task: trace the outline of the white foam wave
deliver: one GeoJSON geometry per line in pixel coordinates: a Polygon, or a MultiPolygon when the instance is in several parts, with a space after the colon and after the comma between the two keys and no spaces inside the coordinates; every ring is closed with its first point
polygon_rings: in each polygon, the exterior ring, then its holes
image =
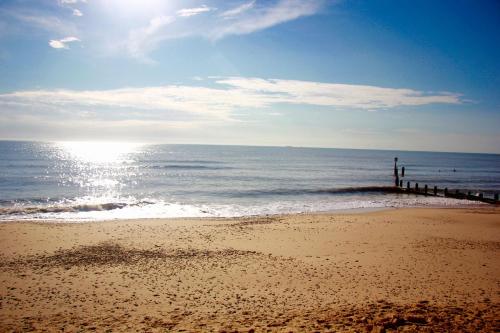
{"type": "Polygon", "coordinates": [[[456,207],[485,205],[474,201],[462,200],[450,198],[442,198],[400,195],[384,195],[380,196],[343,198],[303,201],[275,201],[266,203],[249,205],[237,204],[188,204],[145,199],[138,201],[131,198],[113,198],[113,202],[119,202],[124,204],[114,206],[109,203],[97,203],[88,198],[82,198],[72,202],[66,210],[55,207],[28,211],[0,215],[0,220],[6,221],[11,220],[45,220],[67,222],[112,220],[154,218],[193,218],[216,217],[233,217],[300,213],[331,212],[342,210],[412,207],[456,207]],[[100,209],[100,207],[115,207],[111,209],[100,209]],[[84,207],[85,209],[74,209],[74,207],[84,207]],[[93,206],[97,209],[86,209],[93,206]]]}

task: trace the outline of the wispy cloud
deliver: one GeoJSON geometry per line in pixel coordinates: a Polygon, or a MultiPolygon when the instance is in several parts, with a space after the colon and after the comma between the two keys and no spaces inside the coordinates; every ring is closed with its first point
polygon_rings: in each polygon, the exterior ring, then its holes
{"type": "Polygon", "coordinates": [[[322,106],[354,108],[369,110],[392,108],[402,106],[416,106],[435,103],[456,104],[462,104],[459,94],[447,93],[431,93],[409,89],[377,87],[376,86],[326,83],[305,81],[250,78],[235,77],[219,79],[217,83],[229,86],[233,90],[246,92],[247,94],[258,95],[265,99],[270,103],[308,104],[322,106]]]}
{"type": "Polygon", "coordinates": [[[243,3],[243,4],[228,10],[227,10],[220,14],[221,17],[228,18],[233,18],[253,8],[255,4],[256,0],[254,0],[247,3],[243,3]]]}
{"type": "Polygon", "coordinates": [[[59,0],[59,3],[65,5],[63,4],[73,5],[71,4],[83,3],[87,3],[87,0],[59,0]]]}
{"type": "Polygon", "coordinates": [[[209,37],[213,39],[220,39],[229,35],[240,35],[247,34],[266,29],[302,17],[316,14],[322,7],[323,2],[316,0],[281,0],[271,6],[257,6],[251,10],[255,3],[248,3],[232,10],[231,14],[238,15],[237,19],[231,20],[225,20],[223,23],[215,25],[213,29],[209,32],[209,37]],[[245,15],[239,15],[237,14],[245,13],[245,15]]]}
{"type": "Polygon", "coordinates": [[[181,16],[182,17],[188,17],[193,16],[207,12],[209,12],[215,10],[215,8],[212,8],[205,5],[200,6],[202,7],[189,8],[185,8],[177,11],[177,15],[181,16]]]}
{"type": "Polygon", "coordinates": [[[49,44],[52,48],[61,49],[69,49],[69,48],[68,44],[74,42],[80,42],[80,39],[70,36],[72,37],[68,37],[58,40],[51,40],[50,39],[49,44]]]}
{"type": "Polygon", "coordinates": [[[255,1],[245,2],[236,7],[228,7],[219,15],[205,15],[201,17],[200,13],[208,13],[216,9],[205,5],[199,7],[179,9],[176,13],[177,17],[187,17],[200,16],[194,24],[184,24],[182,20],[177,20],[171,16],[157,16],[141,28],[131,30],[127,46],[130,55],[145,62],[154,63],[147,55],[153,51],[165,40],[195,36],[200,36],[212,40],[219,40],[227,36],[248,34],[275,26],[302,17],[318,13],[323,5],[324,0],[283,0],[259,3],[255,1]],[[169,29],[165,29],[165,25],[171,25],[169,29]]]}
{"type": "Polygon", "coordinates": [[[258,98],[253,98],[247,94],[229,89],[218,89],[199,87],[170,85],[170,86],[115,89],[113,90],[89,91],[57,90],[20,91],[9,94],[0,95],[0,104],[9,105],[36,105],[41,108],[57,109],[62,106],[66,109],[83,110],[90,108],[98,109],[102,107],[120,108],[131,111],[128,116],[135,114],[130,110],[141,110],[143,113],[141,117],[148,113],[155,112],[159,110],[168,111],[174,111],[198,115],[198,117],[203,117],[223,119],[228,119],[232,110],[239,107],[257,107],[264,106],[258,98]]]}
{"type": "Polygon", "coordinates": [[[62,7],[67,8],[72,10],[73,17],[74,16],[80,17],[83,16],[83,15],[82,11],[76,8],[74,8],[75,5],[83,3],[84,4],[88,3],[87,2],[87,0],[58,0],[59,5],[62,7]]]}
{"type": "Polygon", "coordinates": [[[77,31],[76,27],[73,23],[55,16],[51,15],[42,12],[38,12],[19,10],[14,12],[8,12],[8,15],[13,18],[20,22],[25,26],[28,26],[35,29],[45,31],[45,32],[56,33],[60,35],[76,35],[77,31]]]}
{"type": "Polygon", "coordinates": [[[166,38],[162,33],[163,28],[175,21],[175,18],[170,16],[159,16],[151,19],[148,25],[144,27],[132,30],[129,34],[128,42],[126,43],[129,54],[133,57],[147,63],[155,63],[148,56],[149,53],[155,49],[160,42],[166,38]]]}
{"type": "MultiPolygon", "coordinates": [[[[80,0],[51,0],[57,5],[68,10],[67,13],[55,10],[50,6],[35,6],[27,7],[18,3],[0,10],[0,19],[2,15],[10,25],[9,30],[25,31],[30,34],[45,34],[44,39],[55,41],[50,44],[56,47],[64,48],[60,41],[60,37],[71,36],[94,41],[91,46],[94,50],[93,54],[126,54],[145,63],[156,63],[150,56],[165,40],[197,36],[214,41],[233,35],[244,35],[271,28],[277,25],[320,12],[326,0],[241,0],[237,2],[218,2],[218,9],[207,4],[187,8],[167,6],[155,0],[154,10],[148,10],[146,14],[134,16],[134,20],[122,21],[118,28],[111,27],[101,20],[91,17],[104,8],[116,10],[120,6],[100,6],[80,0]],[[85,19],[78,19],[84,15],[84,10],[78,6],[87,6],[95,10],[85,12],[85,19]],[[216,9],[220,14],[215,14],[216,9]]],[[[120,4],[127,15],[131,15],[125,8],[127,4],[120,4]]]]}
{"type": "Polygon", "coordinates": [[[442,93],[430,93],[409,89],[386,88],[384,87],[286,80],[268,80],[257,78],[234,77],[217,79],[214,87],[206,87],[182,85],[167,85],[167,86],[78,91],[74,90],[42,90],[20,91],[0,95],[0,110],[12,114],[8,109],[16,108],[15,114],[29,113],[34,109],[49,115],[54,112],[64,113],[64,117],[77,117],[102,119],[104,114],[122,120],[146,119],[203,121],[212,120],[225,121],[234,120],[233,115],[239,110],[266,109],[270,115],[277,115],[277,111],[272,107],[279,104],[325,107],[325,111],[334,111],[340,109],[359,109],[363,110],[386,109],[407,106],[418,106],[437,103],[454,104],[461,104],[460,94],[442,93]]]}

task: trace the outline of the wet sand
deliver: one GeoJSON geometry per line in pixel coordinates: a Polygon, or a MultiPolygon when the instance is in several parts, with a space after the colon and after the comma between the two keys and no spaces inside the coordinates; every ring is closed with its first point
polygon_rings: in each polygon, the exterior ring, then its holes
{"type": "Polygon", "coordinates": [[[135,220],[73,224],[15,222],[0,224],[0,331],[119,332],[213,331],[272,332],[352,331],[361,332],[403,331],[442,332],[500,332],[500,208],[469,209],[401,209],[351,214],[309,214],[231,219],[135,220]]]}

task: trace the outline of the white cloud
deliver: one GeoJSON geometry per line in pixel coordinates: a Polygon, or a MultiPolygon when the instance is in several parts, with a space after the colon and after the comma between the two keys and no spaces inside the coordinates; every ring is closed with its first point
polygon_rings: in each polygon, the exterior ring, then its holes
{"type": "Polygon", "coordinates": [[[182,9],[177,11],[177,14],[182,17],[188,17],[211,11],[216,9],[214,8],[212,8],[205,5],[200,6],[202,7],[188,8],[182,9]]]}
{"type": "MultiPolygon", "coordinates": [[[[237,7],[229,7],[220,15],[212,15],[199,18],[195,24],[186,24],[184,20],[175,20],[175,17],[165,16],[157,16],[141,28],[132,30],[126,43],[129,55],[147,63],[155,63],[147,56],[158,47],[163,40],[196,36],[200,36],[212,40],[218,40],[230,35],[243,35],[270,28],[276,25],[291,21],[304,16],[313,15],[319,12],[323,5],[323,0],[280,0],[276,1],[259,3],[255,1],[246,2],[237,7]],[[169,29],[163,29],[166,24],[170,25],[169,29]]],[[[188,17],[211,11],[216,9],[205,5],[200,7],[180,9],[176,12],[178,16],[188,17]]]]}
{"type": "Polygon", "coordinates": [[[66,44],[79,41],[81,40],[75,37],[67,37],[60,40],[51,40],[50,39],[49,44],[52,48],[61,49],[69,49],[69,46],[66,44]]]}
{"type": "Polygon", "coordinates": [[[232,78],[225,78],[217,80],[218,83],[230,86],[232,90],[242,91],[249,94],[262,95],[270,103],[308,104],[312,105],[338,107],[355,108],[370,110],[392,108],[400,106],[414,106],[437,103],[456,104],[462,103],[460,95],[451,93],[430,93],[409,89],[391,88],[363,85],[355,85],[289,80],[268,80],[257,78],[249,78],[236,77],[232,78]]]}
{"type": "Polygon", "coordinates": [[[175,21],[175,18],[168,16],[160,16],[158,17],[152,18],[147,26],[130,31],[127,46],[128,51],[131,56],[147,63],[153,62],[147,55],[157,47],[157,46],[165,37],[162,33],[163,28],[175,21]]]}
{"type": "Polygon", "coordinates": [[[61,49],[66,48],[65,44],[57,40],[51,40],[50,39],[49,44],[52,48],[61,49]]]}
{"type": "Polygon", "coordinates": [[[20,10],[10,13],[10,16],[21,22],[25,25],[41,30],[49,32],[54,33],[65,35],[77,35],[77,30],[75,26],[72,22],[67,21],[51,15],[47,15],[43,13],[35,12],[27,12],[20,10]]]}
{"type": "MultiPolygon", "coordinates": [[[[288,136],[289,129],[279,118],[292,115],[286,111],[288,105],[298,106],[301,113],[308,112],[314,107],[314,114],[320,111],[327,113],[341,109],[366,110],[396,108],[404,106],[416,106],[436,103],[459,104],[464,102],[458,94],[442,93],[427,93],[422,91],[369,86],[287,80],[269,80],[254,78],[233,77],[202,81],[211,86],[187,85],[172,85],[101,90],[29,90],[0,94],[0,132],[7,138],[67,138],[72,137],[110,139],[122,138],[128,140],[158,139],[191,142],[205,142],[210,137],[213,143],[267,144],[322,145],[332,145],[330,129],[324,121],[313,123],[315,117],[311,117],[310,124],[297,124],[296,130],[316,131],[323,130],[326,141],[318,141],[288,136]],[[264,124],[261,116],[264,111],[269,116],[264,124]],[[273,128],[269,133],[265,129],[273,128]]],[[[336,132],[336,145],[364,147],[373,143],[373,147],[388,147],[375,136],[362,136],[367,140],[360,140],[361,134],[336,132]]],[[[332,114],[331,120],[342,115],[332,114]]]]}
{"type": "Polygon", "coordinates": [[[87,3],[87,0],[59,0],[59,3],[63,5],[67,4],[70,5],[80,3],[87,3]]]}
{"type": "Polygon", "coordinates": [[[256,1],[254,0],[249,2],[228,10],[227,10],[220,14],[221,17],[228,18],[233,18],[236,16],[240,15],[254,7],[256,1]]]}
{"type": "MultiPolygon", "coordinates": [[[[135,1],[127,5],[118,0],[106,1],[99,5],[96,3],[88,4],[97,10],[106,10],[101,14],[114,15],[121,20],[119,24],[108,24],[109,20],[98,20],[105,16],[88,17],[92,24],[83,25],[81,20],[75,20],[75,17],[91,15],[79,7],[86,6],[82,0],[54,0],[74,16],[62,15],[47,6],[24,7],[20,5],[0,9],[0,19],[3,15],[9,20],[17,20],[8,29],[24,30],[28,33],[44,35],[49,31],[49,40],[55,36],[85,36],[85,40],[92,40],[91,46],[94,54],[126,54],[146,63],[154,63],[150,56],[165,40],[197,36],[214,41],[232,35],[248,34],[265,29],[306,16],[318,13],[326,0],[272,0],[268,1],[244,0],[233,2],[218,1],[219,10],[210,4],[185,8],[179,7],[171,8],[175,5],[159,0],[146,0],[147,6],[135,1]],[[202,15],[216,10],[220,11],[221,15],[202,15]]],[[[53,39],[52,47],[65,48],[57,39],[53,39]]],[[[0,35],[6,31],[0,27],[0,35]]]]}
{"type": "Polygon", "coordinates": [[[245,15],[241,15],[235,20],[225,20],[223,24],[218,24],[209,32],[209,37],[213,39],[220,39],[228,35],[240,35],[247,34],[262,30],[302,17],[316,14],[322,7],[322,1],[316,0],[281,0],[274,5],[268,6],[257,7],[245,15]]]}
{"type": "Polygon", "coordinates": [[[61,38],[61,42],[65,43],[79,41],[81,40],[75,37],[67,37],[62,39],[61,38]]]}
{"type": "Polygon", "coordinates": [[[96,118],[111,117],[117,120],[177,120],[200,121],[215,120],[222,121],[235,120],[231,117],[240,109],[267,109],[270,116],[279,114],[272,107],[278,104],[322,106],[327,110],[346,109],[361,109],[365,110],[384,109],[406,106],[415,106],[438,103],[455,104],[462,103],[459,94],[441,93],[429,93],[408,89],[400,89],[361,85],[353,85],[287,80],[267,80],[256,78],[235,77],[217,79],[215,87],[207,87],[180,85],[172,85],[151,87],[80,91],[72,90],[43,90],[21,91],[4,94],[0,94],[0,105],[4,106],[1,110],[7,113],[9,108],[16,108],[16,114],[26,112],[44,112],[49,116],[55,112],[66,117],[96,118]]]}

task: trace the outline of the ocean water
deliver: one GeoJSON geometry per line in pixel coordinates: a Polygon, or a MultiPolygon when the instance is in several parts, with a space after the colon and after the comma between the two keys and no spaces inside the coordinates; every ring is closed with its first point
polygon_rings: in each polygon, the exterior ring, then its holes
{"type": "Polygon", "coordinates": [[[393,160],[397,155],[400,166],[406,166],[405,180],[419,183],[483,193],[488,197],[500,191],[500,155],[369,150],[329,149],[283,147],[213,146],[203,145],[151,145],[116,143],[65,142],[57,143],[0,141],[0,220],[41,219],[69,221],[101,220],[131,218],[183,217],[223,217],[308,212],[319,212],[348,209],[415,206],[460,206],[478,203],[461,200],[389,193],[382,188],[393,184],[393,160]]]}

